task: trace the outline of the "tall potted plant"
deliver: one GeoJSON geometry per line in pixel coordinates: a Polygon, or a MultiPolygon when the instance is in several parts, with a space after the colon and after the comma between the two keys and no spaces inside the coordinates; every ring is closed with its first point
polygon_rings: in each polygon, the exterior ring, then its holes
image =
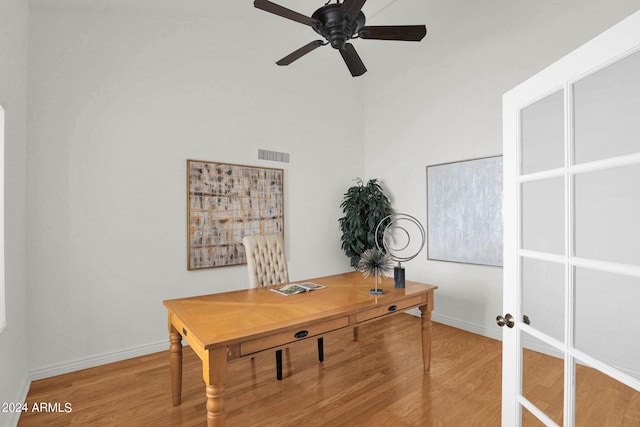
{"type": "MultiPolygon", "coordinates": [[[[342,249],[349,258],[352,267],[357,270],[360,257],[365,250],[376,247],[376,238],[375,233],[377,225],[386,217],[393,213],[390,200],[384,192],[378,180],[373,178],[365,184],[358,177],[357,184],[348,189],[340,206],[345,216],[339,219],[340,228],[342,232],[341,243],[342,249]]],[[[377,243],[382,246],[381,236],[377,237],[381,240],[377,243]]]]}

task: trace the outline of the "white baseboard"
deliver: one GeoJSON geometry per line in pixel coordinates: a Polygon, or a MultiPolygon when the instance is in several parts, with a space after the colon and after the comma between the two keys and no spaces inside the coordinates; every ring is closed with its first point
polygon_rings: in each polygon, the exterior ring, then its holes
{"type": "MultiPolygon", "coordinates": [[[[470,332],[476,334],[501,341],[502,339],[502,332],[498,327],[494,328],[488,328],[484,326],[470,323],[446,316],[434,312],[432,315],[432,321],[470,332]]],[[[418,308],[414,308],[405,312],[418,317],[422,316],[418,308]]]]}
{"type": "MultiPolygon", "coordinates": [[[[432,321],[453,327],[490,338],[502,341],[502,334],[500,329],[496,330],[491,329],[481,326],[458,320],[447,316],[438,315],[435,311],[432,315],[432,321]]],[[[527,343],[527,348],[545,354],[555,357],[562,358],[562,354],[556,350],[548,346],[537,345],[533,343],[527,343]]],[[[640,378],[640,372],[628,368],[615,366],[613,367],[634,378],[640,378]]],[[[405,312],[420,318],[421,314],[418,308],[414,308],[405,312]]]]}
{"type": "MultiPolygon", "coordinates": [[[[26,402],[27,396],[30,388],[31,382],[28,378],[25,378],[21,388],[16,398],[13,402],[26,402]]],[[[6,418],[6,422],[5,427],[17,427],[19,419],[22,412],[12,412],[8,413],[8,417],[6,418]]]]}
{"type": "Polygon", "coordinates": [[[30,381],[33,381],[80,370],[141,356],[166,350],[170,347],[168,341],[159,342],[133,347],[103,354],[47,366],[40,368],[32,369],[29,374],[30,381]]]}

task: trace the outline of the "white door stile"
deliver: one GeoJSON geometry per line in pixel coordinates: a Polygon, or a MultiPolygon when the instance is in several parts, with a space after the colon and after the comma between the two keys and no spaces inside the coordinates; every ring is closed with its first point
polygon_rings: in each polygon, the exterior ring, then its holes
{"type": "MultiPolygon", "coordinates": [[[[519,119],[513,94],[508,93],[503,96],[503,139],[504,143],[503,152],[504,159],[512,159],[503,162],[503,227],[504,233],[503,248],[503,273],[504,277],[503,292],[503,315],[514,308],[514,301],[518,301],[519,293],[514,279],[519,275],[519,263],[517,249],[519,245],[519,235],[517,222],[518,208],[513,201],[517,199],[518,174],[517,163],[514,159],[519,159],[518,144],[505,142],[518,140],[519,119]]],[[[515,349],[519,347],[518,330],[503,328],[503,363],[502,386],[502,426],[507,427],[513,426],[517,427],[521,426],[521,411],[516,397],[520,395],[521,385],[521,362],[519,354],[515,349]]]]}
{"type": "Polygon", "coordinates": [[[576,379],[575,360],[571,353],[574,343],[574,268],[571,264],[571,257],[574,253],[574,208],[573,204],[574,196],[574,182],[570,170],[574,158],[573,117],[573,85],[568,83],[564,87],[565,157],[564,161],[565,197],[565,222],[565,259],[564,263],[565,269],[565,308],[564,329],[565,333],[564,340],[564,408],[563,421],[566,426],[575,426],[575,397],[576,379]]]}

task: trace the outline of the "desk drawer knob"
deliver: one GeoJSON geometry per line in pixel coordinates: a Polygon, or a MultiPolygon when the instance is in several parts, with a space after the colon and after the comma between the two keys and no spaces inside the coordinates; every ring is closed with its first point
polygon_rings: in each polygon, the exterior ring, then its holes
{"type": "Polygon", "coordinates": [[[392,312],[397,310],[397,306],[395,305],[393,305],[389,307],[388,310],[388,311],[392,312]]]}
{"type": "Polygon", "coordinates": [[[297,339],[304,338],[308,335],[308,331],[307,330],[303,330],[298,332],[293,336],[297,339]]]}

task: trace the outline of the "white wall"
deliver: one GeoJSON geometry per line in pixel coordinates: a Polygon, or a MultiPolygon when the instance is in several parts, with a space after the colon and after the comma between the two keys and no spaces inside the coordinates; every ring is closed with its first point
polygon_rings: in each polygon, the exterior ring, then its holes
{"type": "MultiPolygon", "coordinates": [[[[169,14],[129,11],[124,1],[122,13],[90,13],[32,8],[30,23],[28,226],[29,265],[30,363],[35,378],[167,347],[166,312],[161,300],[243,288],[247,286],[246,266],[186,271],[186,158],[285,168],[285,222],[290,275],[293,280],[349,270],[347,259],[340,253],[338,224],[339,206],[344,191],[363,170],[361,83],[332,66],[279,68],[273,62],[298,46],[274,42],[264,37],[265,28],[250,28],[255,20],[269,26],[263,13],[246,4],[230,2],[207,15],[169,14]],[[257,160],[258,147],[292,153],[290,165],[257,160]]],[[[273,30],[281,41],[287,29],[275,22],[273,30]]]]}
{"type": "MultiPolygon", "coordinates": [[[[26,77],[27,73],[28,17],[27,3],[22,0],[2,0],[0,4],[0,103],[5,110],[5,207],[5,265],[6,329],[0,333],[0,402],[21,402],[25,398],[28,386],[27,295],[25,231],[26,227],[26,192],[27,110],[27,100],[26,77]]],[[[0,413],[0,426],[13,425],[17,419],[17,414],[0,413]]]]}
{"type": "MultiPolygon", "coordinates": [[[[502,153],[502,94],[640,8],[640,1],[538,1],[534,2],[490,0],[475,6],[464,0],[435,0],[427,2],[409,0],[408,4],[397,2],[379,14],[368,24],[403,23],[400,9],[412,8],[411,23],[426,23],[429,32],[421,44],[405,44],[397,49],[382,42],[365,52],[370,61],[384,59],[385,63],[373,64],[365,82],[364,114],[366,177],[381,177],[393,197],[394,206],[398,211],[411,214],[426,223],[426,166],[430,165],[497,155],[502,153]]],[[[502,333],[495,323],[495,317],[502,312],[502,268],[469,265],[426,260],[426,252],[406,265],[408,278],[438,284],[434,319],[499,339],[502,333]]]]}

